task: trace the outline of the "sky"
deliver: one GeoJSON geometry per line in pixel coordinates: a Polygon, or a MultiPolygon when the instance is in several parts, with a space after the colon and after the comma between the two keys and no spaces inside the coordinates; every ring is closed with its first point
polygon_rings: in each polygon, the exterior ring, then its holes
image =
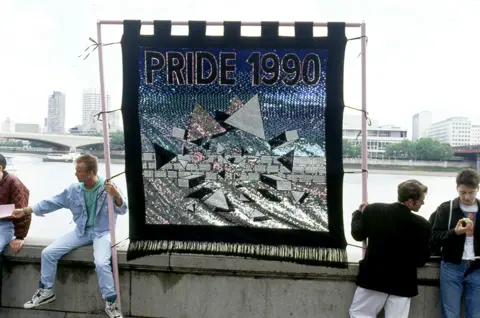
{"type": "MultiPolygon", "coordinates": [[[[480,29],[475,22],[480,12],[480,0],[447,1],[443,0],[401,1],[369,0],[297,0],[289,5],[281,5],[279,0],[244,0],[240,1],[202,0],[155,1],[151,0],[86,0],[76,1],[54,0],[2,0],[0,7],[0,36],[2,40],[0,64],[0,121],[8,117],[19,123],[42,123],[47,114],[48,98],[55,89],[66,93],[66,127],[81,124],[82,89],[99,86],[98,56],[96,51],[85,60],[79,56],[91,43],[88,38],[96,39],[96,20],[144,20],[269,21],[366,22],[368,40],[367,53],[367,106],[369,114],[381,124],[394,124],[411,130],[411,117],[419,111],[428,110],[433,112],[433,122],[454,116],[465,116],[480,125],[480,78],[480,29]]],[[[345,105],[361,108],[361,77],[360,40],[348,41],[345,57],[345,105]]],[[[106,89],[110,92],[114,109],[121,107],[122,82],[121,48],[119,44],[104,47],[106,89]]],[[[122,26],[103,26],[103,43],[119,42],[122,34],[122,26]]],[[[347,37],[352,38],[360,35],[360,29],[348,28],[347,37]]],[[[153,33],[153,28],[144,27],[141,33],[153,33]]],[[[173,32],[185,32],[180,27],[173,32]]]]}

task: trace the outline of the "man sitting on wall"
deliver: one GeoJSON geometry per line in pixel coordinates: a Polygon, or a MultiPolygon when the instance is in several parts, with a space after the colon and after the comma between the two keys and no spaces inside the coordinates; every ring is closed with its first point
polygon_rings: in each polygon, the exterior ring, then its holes
{"type": "Polygon", "coordinates": [[[39,288],[34,294],[31,300],[24,304],[24,308],[29,309],[55,301],[55,296],[52,290],[56,275],[57,263],[61,257],[77,247],[93,244],[94,258],[99,285],[102,296],[106,303],[105,310],[109,317],[116,318],[123,317],[117,305],[117,295],[115,290],[111,264],[111,247],[109,231],[109,220],[107,204],[107,192],[114,197],[115,221],[117,214],[125,214],[127,210],[126,200],[114,184],[98,176],[98,162],[96,157],[88,154],[76,158],[76,176],[79,182],[71,185],[61,193],[48,200],[43,200],[33,206],[15,210],[13,214],[16,217],[23,217],[32,213],[40,216],[63,208],[70,209],[76,224],[76,230],[69,233],[58,239],[43,250],[41,256],[41,279],[39,283],[39,288]]]}
{"type": "MultiPolygon", "coordinates": [[[[7,172],[7,162],[5,157],[0,154],[0,205],[14,204],[15,208],[20,208],[28,205],[29,195],[29,191],[23,183],[14,175],[7,172]]],[[[30,227],[31,219],[31,215],[26,215],[16,219],[12,217],[2,218],[0,220],[0,255],[5,247],[8,243],[15,254],[22,248],[24,240],[28,233],[30,227]]],[[[1,263],[1,254],[0,256],[0,265],[1,263]]]]}
{"type": "Polygon", "coordinates": [[[357,211],[352,214],[351,233],[353,238],[358,241],[368,240],[365,256],[359,263],[359,270],[356,282],[357,288],[350,309],[350,318],[375,318],[384,306],[386,318],[407,318],[409,313],[411,298],[418,294],[417,277],[417,267],[424,266],[431,256],[429,246],[431,231],[431,227],[428,221],[422,217],[411,212],[418,212],[424,202],[428,188],[417,180],[408,180],[399,184],[397,190],[398,202],[390,204],[378,203],[370,204],[362,203],[357,211]]]}

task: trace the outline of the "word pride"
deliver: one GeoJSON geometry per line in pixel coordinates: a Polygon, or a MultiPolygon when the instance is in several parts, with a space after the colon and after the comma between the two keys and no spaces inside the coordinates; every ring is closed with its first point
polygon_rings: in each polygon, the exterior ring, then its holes
{"type": "Polygon", "coordinates": [[[184,52],[169,51],[162,53],[155,51],[145,51],[145,80],[147,84],[154,84],[157,76],[164,76],[166,85],[206,85],[218,83],[220,85],[236,85],[237,63],[247,63],[247,69],[251,69],[251,81],[252,86],[265,85],[273,85],[280,83],[291,86],[301,83],[308,85],[315,85],[319,82],[321,75],[321,60],[317,54],[309,53],[302,60],[295,53],[287,53],[282,57],[272,52],[266,53],[252,52],[246,61],[237,61],[237,54],[233,52],[222,52],[216,55],[206,51],[184,52]]]}

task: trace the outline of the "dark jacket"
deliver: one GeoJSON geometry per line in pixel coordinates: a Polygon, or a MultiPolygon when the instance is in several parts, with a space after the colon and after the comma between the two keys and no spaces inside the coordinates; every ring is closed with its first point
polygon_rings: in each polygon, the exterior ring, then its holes
{"type": "MultiPolygon", "coordinates": [[[[28,206],[29,196],[29,191],[26,187],[16,176],[9,174],[4,170],[2,179],[0,181],[0,204],[14,204],[16,208],[23,208],[28,206]]],[[[14,234],[17,239],[22,239],[27,236],[30,226],[31,220],[31,216],[32,215],[28,214],[18,219],[10,218],[6,218],[12,220],[14,227],[14,234]]]]}
{"type": "MultiPolygon", "coordinates": [[[[441,259],[437,257],[441,257],[441,245],[434,241],[432,236],[431,245],[431,256],[436,256],[430,260],[437,262],[441,261],[439,260],[441,259]]],[[[437,214],[436,211],[432,213],[429,218],[429,222],[433,230],[433,228],[437,214]]]]}
{"type": "Polygon", "coordinates": [[[418,295],[417,267],[423,266],[430,259],[430,250],[429,245],[431,234],[431,227],[427,220],[413,213],[404,205],[400,203],[387,204],[379,203],[367,205],[363,212],[355,211],[352,216],[352,226],[351,233],[354,239],[358,241],[368,240],[367,250],[364,259],[360,261],[356,284],[360,287],[402,297],[412,297],[418,295]]]}
{"type": "MultiPolygon", "coordinates": [[[[432,237],[434,242],[438,244],[442,247],[442,257],[444,261],[450,262],[456,264],[460,264],[462,260],[466,235],[456,235],[454,230],[459,220],[465,217],[460,207],[458,197],[452,201],[452,215],[450,224],[448,224],[450,209],[450,201],[447,201],[441,204],[437,209],[437,214],[434,225],[432,237]]],[[[480,235],[474,235],[474,248],[475,256],[480,256],[480,235]]],[[[474,233],[480,233],[480,222],[475,222],[474,229],[474,233]]],[[[477,204],[480,210],[480,201],[477,200],[477,204]]]]}

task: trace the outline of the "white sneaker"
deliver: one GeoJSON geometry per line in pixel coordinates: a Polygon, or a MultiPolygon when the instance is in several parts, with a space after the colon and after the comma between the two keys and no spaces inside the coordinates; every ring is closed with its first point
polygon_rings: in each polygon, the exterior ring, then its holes
{"type": "Polygon", "coordinates": [[[119,311],[116,300],[114,303],[106,301],[106,304],[105,311],[110,318],[123,318],[123,316],[121,312],[119,311]]]}
{"type": "Polygon", "coordinates": [[[31,300],[27,302],[24,304],[24,308],[27,309],[35,308],[42,305],[50,303],[56,300],[55,296],[52,290],[53,289],[49,289],[39,288],[34,294],[31,300]]]}

